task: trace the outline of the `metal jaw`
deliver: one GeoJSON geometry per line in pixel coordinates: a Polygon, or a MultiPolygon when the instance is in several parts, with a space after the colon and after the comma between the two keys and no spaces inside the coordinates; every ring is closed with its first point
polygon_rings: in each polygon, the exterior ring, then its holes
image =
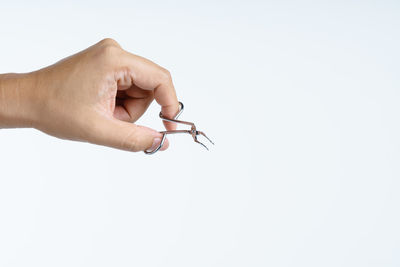
{"type": "Polygon", "coordinates": [[[210,143],[214,145],[214,143],[208,138],[204,132],[200,131],[197,130],[195,124],[191,122],[184,121],[178,120],[176,119],[180,116],[184,109],[184,106],[182,102],[179,102],[180,106],[179,112],[177,114],[173,119],[170,119],[163,116],[161,111],[159,115],[162,120],[174,123],[189,125],[191,126],[191,130],[178,130],[164,131],[160,131],[163,135],[160,143],[158,147],[152,151],[144,151],[145,154],[149,154],[150,155],[155,153],[160,150],[164,143],[166,138],[167,133],[168,134],[187,133],[191,135],[196,143],[198,143],[204,147],[208,150],[208,147],[198,140],[198,135],[201,135],[205,137],[210,143]]]}

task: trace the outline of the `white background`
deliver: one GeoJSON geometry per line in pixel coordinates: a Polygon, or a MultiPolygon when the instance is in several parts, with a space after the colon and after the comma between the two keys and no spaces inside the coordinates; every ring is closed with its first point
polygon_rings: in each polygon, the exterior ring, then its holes
{"type": "MultiPolygon", "coordinates": [[[[400,250],[400,115],[400,4],[396,1],[161,1],[102,1],[57,3],[53,1],[0,2],[0,72],[27,72],[46,66],[83,49],[106,37],[114,38],[127,50],[151,59],[171,71],[179,98],[187,107],[181,118],[194,122],[214,140],[216,144],[209,153],[187,136],[170,137],[171,146],[168,151],[151,156],[120,151],[88,144],[59,140],[32,129],[0,129],[0,266],[341,266],[400,266],[400,250]]],[[[158,117],[159,107],[154,104],[138,123],[162,130],[162,125],[158,117]]]]}

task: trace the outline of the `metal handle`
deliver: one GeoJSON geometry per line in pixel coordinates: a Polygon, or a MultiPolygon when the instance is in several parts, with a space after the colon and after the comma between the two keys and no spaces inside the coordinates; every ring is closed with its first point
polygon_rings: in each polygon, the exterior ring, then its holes
{"type": "MultiPolygon", "coordinates": [[[[175,120],[178,118],[183,111],[184,110],[184,106],[182,102],[179,102],[180,106],[179,110],[177,114],[173,119],[169,119],[164,117],[161,111],[159,115],[161,119],[167,121],[176,123],[177,122],[173,120],[175,120]]],[[[158,147],[153,150],[154,151],[149,151],[145,150],[144,153],[150,155],[155,153],[160,150],[164,143],[166,138],[166,135],[169,133],[167,132],[159,132],[163,134],[161,141],[158,147]]]]}

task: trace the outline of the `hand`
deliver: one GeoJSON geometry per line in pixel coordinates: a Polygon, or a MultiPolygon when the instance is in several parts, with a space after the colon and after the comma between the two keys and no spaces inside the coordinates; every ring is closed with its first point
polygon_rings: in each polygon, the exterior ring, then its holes
{"type": "MultiPolygon", "coordinates": [[[[65,139],[83,141],[130,151],[151,150],[160,143],[162,135],[156,131],[146,127],[136,125],[132,123],[140,118],[154,99],[160,104],[162,113],[169,117],[174,117],[178,111],[179,105],[170,74],[167,70],[146,59],[124,51],[113,39],[105,39],[83,51],[65,59],[49,67],[27,74],[5,76],[0,85],[3,95],[13,97],[17,91],[19,101],[17,105],[20,109],[13,112],[3,108],[3,117],[0,108],[0,129],[2,118],[11,125],[16,124],[8,118],[13,116],[23,122],[21,126],[32,126],[48,134],[65,139]],[[14,94],[7,88],[8,80],[18,79],[14,94]]],[[[164,123],[167,130],[175,129],[174,124],[164,123]]],[[[168,149],[167,139],[162,150],[168,149]]]]}

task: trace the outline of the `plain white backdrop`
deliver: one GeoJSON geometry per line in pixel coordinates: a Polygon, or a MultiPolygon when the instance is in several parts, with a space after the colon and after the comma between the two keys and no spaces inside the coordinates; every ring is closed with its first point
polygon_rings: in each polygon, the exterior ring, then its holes
{"type": "MultiPolygon", "coordinates": [[[[150,59],[171,71],[179,98],[186,106],[182,119],[193,121],[216,142],[209,153],[187,136],[170,137],[171,145],[168,151],[150,156],[81,143],[59,140],[32,129],[0,129],[0,266],[308,266],[400,266],[400,260],[400,106],[400,4],[396,1],[116,1],[30,1],[0,1],[0,72],[27,72],[46,66],[83,49],[106,37],[114,38],[125,49],[150,59]]],[[[154,104],[138,123],[162,130],[162,124],[158,118],[159,107],[154,104]]]]}

